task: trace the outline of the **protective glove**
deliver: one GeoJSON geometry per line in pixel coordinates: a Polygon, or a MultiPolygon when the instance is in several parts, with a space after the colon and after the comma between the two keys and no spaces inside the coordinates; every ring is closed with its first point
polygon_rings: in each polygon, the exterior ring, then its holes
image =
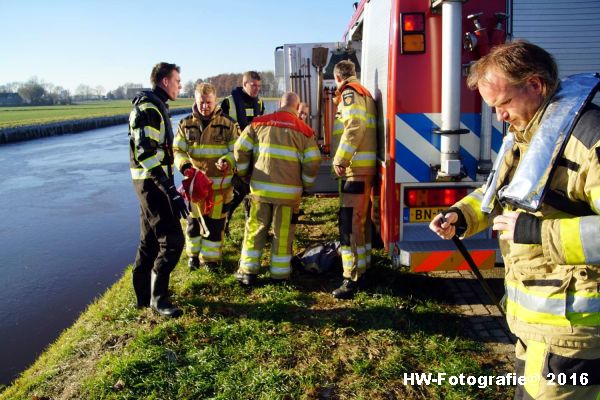
{"type": "Polygon", "coordinates": [[[174,216],[179,219],[183,218],[185,219],[189,215],[189,211],[186,204],[184,200],[180,194],[176,189],[174,185],[171,185],[167,191],[172,211],[174,216]]]}
{"type": "Polygon", "coordinates": [[[172,213],[177,218],[186,218],[189,213],[184,200],[176,189],[172,181],[159,166],[150,170],[150,176],[159,189],[168,197],[172,213]]]}

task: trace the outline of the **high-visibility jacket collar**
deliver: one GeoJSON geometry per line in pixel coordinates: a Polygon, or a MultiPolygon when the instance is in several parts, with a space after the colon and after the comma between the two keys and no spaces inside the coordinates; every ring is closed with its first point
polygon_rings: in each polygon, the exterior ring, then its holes
{"type": "Polygon", "coordinates": [[[298,118],[296,112],[293,108],[283,107],[273,114],[269,114],[253,118],[252,126],[256,128],[260,126],[275,126],[281,128],[288,128],[301,133],[306,137],[310,137],[314,136],[314,131],[308,125],[298,118]]]}
{"type": "Polygon", "coordinates": [[[340,104],[342,92],[348,87],[352,88],[358,93],[363,96],[367,96],[373,98],[370,92],[363,86],[360,83],[356,77],[350,77],[344,81],[336,91],[336,97],[334,101],[336,104],[340,104]]]}

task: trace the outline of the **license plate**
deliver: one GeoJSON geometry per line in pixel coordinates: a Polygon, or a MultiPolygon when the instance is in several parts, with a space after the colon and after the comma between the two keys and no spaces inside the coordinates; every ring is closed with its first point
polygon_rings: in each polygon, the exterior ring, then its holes
{"type": "Polygon", "coordinates": [[[409,208],[409,222],[429,222],[437,215],[447,208],[441,207],[425,207],[423,208],[409,208]]]}

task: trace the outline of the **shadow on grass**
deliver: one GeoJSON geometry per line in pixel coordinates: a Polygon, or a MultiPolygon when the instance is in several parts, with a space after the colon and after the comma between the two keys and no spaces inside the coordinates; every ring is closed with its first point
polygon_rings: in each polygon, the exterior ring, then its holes
{"type": "MultiPolygon", "coordinates": [[[[449,278],[440,278],[398,271],[383,267],[376,267],[367,274],[363,281],[360,291],[367,294],[367,298],[359,296],[355,300],[343,301],[317,299],[318,294],[328,294],[340,285],[341,279],[341,270],[323,275],[314,275],[299,271],[295,271],[288,286],[292,289],[290,298],[254,302],[250,300],[246,301],[206,300],[200,293],[205,289],[201,285],[194,289],[187,301],[189,305],[207,315],[220,316],[229,319],[246,318],[277,323],[285,322],[317,329],[331,328],[336,330],[340,329],[348,334],[374,330],[389,329],[408,334],[418,331],[428,334],[437,334],[452,338],[463,338],[474,339],[468,328],[473,324],[472,317],[446,311],[440,304],[450,304],[445,281],[449,278]],[[387,296],[387,301],[376,301],[383,296],[387,296]]],[[[246,289],[249,296],[254,291],[263,289],[272,282],[263,274],[255,287],[246,289]]],[[[499,317],[490,316],[489,321],[501,322],[499,317]]],[[[496,338],[490,337],[481,341],[497,342],[496,338]]]]}

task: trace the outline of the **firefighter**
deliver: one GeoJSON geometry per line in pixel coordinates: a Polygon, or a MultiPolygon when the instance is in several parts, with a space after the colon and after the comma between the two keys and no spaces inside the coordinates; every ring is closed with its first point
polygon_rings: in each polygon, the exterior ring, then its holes
{"type": "Polygon", "coordinates": [[[186,203],[175,188],[173,174],[173,157],[172,150],[173,134],[167,102],[176,99],[181,88],[180,79],[180,68],[174,64],[159,63],[152,70],[150,79],[153,87],[152,91],[142,91],[133,100],[133,109],[129,118],[130,156],[130,168],[134,187],[140,203],[140,241],[133,269],[133,285],[136,295],[138,308],[149,306],[161,316],[174,317],[181,315],[181,310],[171,303],[168,292],[170,274],[180,257],[184,244],[184,238],[179,218],[185,218],[188,213],[186,203]]]}
{"type": "Polygon", "coordinates": [[[300,102],[298,108],[298,115],[300,119],[304,122],[308,124],[309,123],[308,119],[309,113],[309,107],[307,103],[303,102],[300,102]]]}
{"type": "Polygon", "coordinates": [[[320,163],[320,153],[315,141],[312,129],[297,117],[298,96],[292,92],[286,92],[281,99],[280,109],[274,113],[255,118],[252,122],[242,133],[235,145],[234,152],[239,175],[245,177],[251,170],[250,189],[250,212],[246,224],[239,268],[234,277],[242,284],[248,286],[254,285],[260,266],[261,253],[266,241],[269,229],[273,228],[270,274],[271,279],[279,282],[289,278],[291,271],[292,242],[294,237],[295,224],[292,220],[293,211],[298,209],[302,192],[312,186],[317,175],[320,163]]]}
{"type": "Polygon", "coordinates": [[[352,61],[345,60],[337,63],[334,68],[334,76],[337,88],[336,93],[337,111],[333,134],[333,149],[337,149],[333,161],[334,172],[339,179],[339,191],[340,199],[339,222],[341,249],[343,269],[343,281],[340,287],[332,292],[333,297],[339,299],[348,299],[353,298],[358,288],[359,279],[370,265],[371,242],[370,244],[371,229],[369,215],[371,191],[375,174],[377,141],[376,134],[376,108],[374,100],[368,90],[361,85],[356,77],[355,66],[352,61]]]}
{"type": "MultiPolygon", "coordinates": [[[[238,122],[240,130],[244,130],[249,123],[257,116],[263,115],[265,110],[264,102],[258,96],[262,86],[260,75],[255,71],[248,71],[243,74],[241,87],[237,87],[232,90],[231,94],[222,100],[221,105],[224,114],[228,115],[238,122]]],[[[227,220],[225,230],[227,235],[229,231],[229,223],[235,210],[243,200],[246,219],[248,216],[249,203],[246,197],[249,192],[248,183],[244,180],[235,175],[233,179],[234,192],[234,196],[227,215],[227,220]]]]}
{"type": "MultiPolygon", "coordinates": [[[[584,101],[580,112],[566,113],[560,102],[574,96],[589,95],[579,87],[573,90],[568,80],[559,83],[556,62],[544,49],[524,41],[517,41],[496,47],[473,65],[467,81],[470,88],[477,88],[484,101],[495,109],[498,120],[509,124],[504,147],[508,142],[506,154],[498,160],[497,185],[491,183],[473,192],[431,222],[430,228],[442,238],[450,240],[456,233],[465,238],[490,227],[499,233],[499,242],[505,265],[506,313],[509,326],[518,339],[516,345],[516,371],[526,384],[517,388],[516,399],[600,399],[600,233],[600,108],[584,101]],[[554,173],[538,181],[547,191],[537,212],[528,211],[514,204],[504,193],[517,193],[521,173],[538,174],[554,162],[554,173]],[[564,122],[575,124],[561,154],[552,161],[557,145],[553,136],[563,134],[556,128],[564,122]],[[490,214],[482,212],[489,192],[500,199],[491,201],[490,214]]],[[[532,194],[525,191],[518,195],[528,197],[532,194]]]]}
{"type": "Polygon", "coordinates": [[[216,271],[221,260],[225,219],[233,196],[232,177],[235,166],[233,155],[233,146],[239,135],[238,123],[224,113],[217,105],[215,87],[208,83],[199,83],[195,89],[195,101],[191,114],[180,121],[174,143],[175,164],[184,176],[188,176],[196,169],[203,171],[212,182],[212,198],[207,199],[205,203],[191,202],[191,213],[187,219],[186,242],[186,251],[189,258],[188,263],[190,270],[195,270],[202,266],[210,271],[216,271]],[[209,234],[203,231],[205,227],[209,234]]]}

